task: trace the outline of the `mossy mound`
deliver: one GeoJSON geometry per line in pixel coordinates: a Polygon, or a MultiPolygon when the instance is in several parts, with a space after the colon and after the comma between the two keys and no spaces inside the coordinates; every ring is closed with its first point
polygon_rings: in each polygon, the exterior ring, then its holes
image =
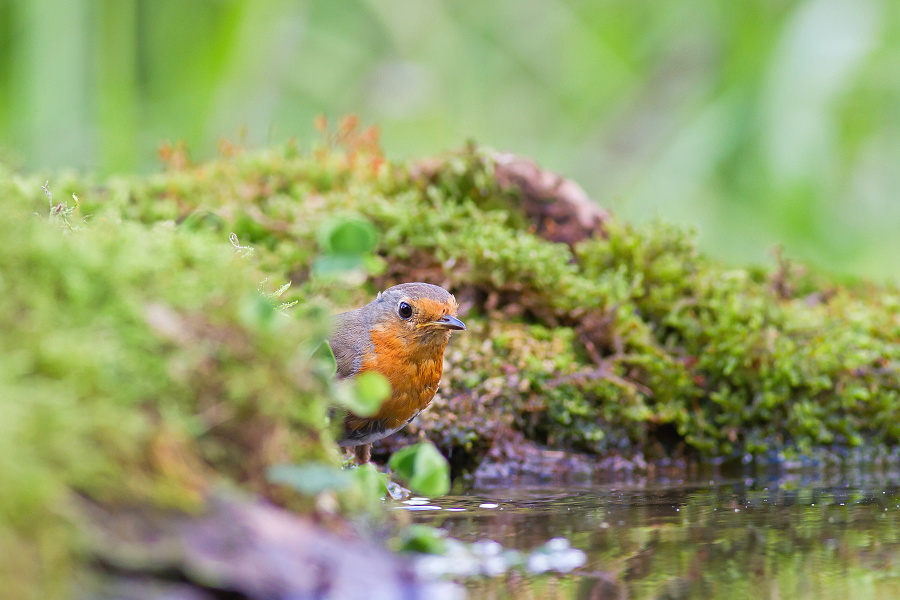
{"type": "Polygon", "coordinates": [[[900,346],[897,291],[869,286],[831,286],[799,276],[791,279],[795,292],[781,296],[773,282],[785,273],[727,268],[696,255],[685,233],[661,224],[635,228],[612,222],[607,225],[607,237],[578,244],[565,266],[578,271],[576,286],[555,285],[529,291],[525,306],[537,305],[550,313],[542,319],[536,311],[517,323],[497,309],[469,320],[476,335],[457,338],[449,354],[449,375],[431,411],[416,423],[445,449],[472,446],[483,450],[503,427],[525,432],[528,438],[557,448],[603,454],[638,450],[656,458],[677,452],[707,456],[776,451],[801,452],[826,445],[896,444],[900,433],[897,420],[900,346]]]}
{"type": "Polygon", "coordinates": [[[78,494],[113,505],[143,502],[185,509],[199,509],[209,487],[231,482],[259,492],[267,492],[266,467],[274,463],[312,461],[337,464],[339,459],[325,430],[329,379],[304,349],[328,335],[328,314],[292,319],[278,311],[276,302],[257,291],[262,276],[253,264],[207,232],[186,232],[170,227],[97,219],[87,227],[60,205],[48,220],[34,215],[8,193],[0,196],[3,218],[0,227],[0,389],[0,481],[4,490],[0,503],[0,579],[8,597],[54,597],[70,579],[78,536],[71,524],[79,519],[73,502],[78,494]]]}
{"type": "MultiPolygon", "coordinates": [[[[402,281],[425,280],[451,287],[468,311],[470,331],[455,337],[448,352],[448,373],[433,409],[418,425],[447,452],[488,448],[498,426],[515,427],[541,443],[598,453],[637,447],[659,453],[673,450],[657,444],[657,432],[673,430],[683,449],[713,455],[836,444],[897,443],[900,431],[895,415],[900,387],[900,296],[896,289],[864,284],[837,284],[783,260],[772,270],[731,268],[697,253],[692,231],[660,222],[634,226],[608,217],[579,238],[556,237],[536,213],[525,184],[498,169],[496,155],[474,148],[416,165],[385,162],[373,131],[360,131],[348,120],[316,149],[303,153],[294,145],[253,154],[231,147],[226,157],[194,166],[177,148],[166,151],[167,171],[151,177],[113,181],[99,187],[74,180],[59,183],[67,193],[79,193],[85,214],[152,224],[166,221],[179,229],[237,235],[241,242],[257,248],[254,263],[274,280],[290,277],[293,297],[344,309],[366,302],[375,289],[402,281]],[[380,233],[375,255],[351,277],[332,277],[317,258],[329,248],[323,236],[336,214],[371,221],[380,233]],[[368,290],[358,285],[368,277],[368,290]]],[[[37,206],[42,201],[33,183],[30,192],[37,206]]]]}
{"type": "Polygon", "coordinates": [[[675,449],[712,456],[782,450],[803,452],[821,445],[897,444],[900,432],[896,415],[900,385],[900,295],[896,289],[862,283],[838,284],[781,258],[773,270],[732,268],[697,253],[693,231],[659,222],[636,226],[607,218],[600,233],[566,245],[543,239],[515,208],[516,201],[490,177],[496,166],[491,156],[469,150],[444,162],[421,188],[412,208],[374,216],[389,227],[388,263],[401,265],[394,276],[410,264],[451,265],[442,276],[474,303],[477,335],[458,339],[451,354],[451,371],[432,413],[418,423],[448,451],[462,443],[484,448],[501,427],[513,427],[550,446],[600,453],[638,448],[655,456],[675,449]],[[395,215],[404,211],[416,215],[409,223],[395,215]],[[493,400],[488,408],[477,404],[480,397],[493,400]]]}
{"type": "MultiPolygon", "coordinates": [[[[553,213],[554,198],[529,199],[525,184],[501,170],[496,155],[472,147],[424,165],[385,162],[372,132],[360,132],[349,122],[309,153],[292,145],[251,154],[232,147],[218,160],[193,165],[178,147],[164,150],[165,171],[148,177],[119,177],[100,184],[71,174],[51,180],[56,197],[79,196],[80,216],[52,204],[52,226],[31,213],[47,214],[47,202],[38,177],[0,173],[0,198],[5,214],[1,258],[0,417],[0,473],[13,489],[28,490],[3,498],[0,512],[11,525],[0,532],[0,544],[9,547],[28,530],[42,540],[70,521],[55,516],[73,489],[111,500],[140,498],[189,507],[212,481],[226,479],[270,494],[262,474],[274,462],[338,460],[324,424],[331,383],[312,354],[328,328],[327,312],[360,306],[378,289],[403,281],[424,280],[449,287],[461,301],[469,329],[450,343],[445,381],[432,407],[409,431],[431,437],[457,465],[472,468],[503,432],[513,431],[543,445],[600,454],[632,450],[658,455],[681,451],[715,455],[831,445],[896,444],[900,435],[896,413],[900,384],[900,295],[895,288],[831,282],[782,260],[773,270],[730,268],[697,253],[692,231],[661,223],[633,226],[604,215],[580,227],[553,213]],[[358,255],[369,243],[347,238],[346,222],[372,223],[379,234],[372,254],[358,255]],[[285,280],[293,284],[284,300],[300,301],[284,315],[257,287],[274,290],[285,280]]],[[[58,547],[34,541],[16,569],[44,563],[34,557],[58,547]]]]}

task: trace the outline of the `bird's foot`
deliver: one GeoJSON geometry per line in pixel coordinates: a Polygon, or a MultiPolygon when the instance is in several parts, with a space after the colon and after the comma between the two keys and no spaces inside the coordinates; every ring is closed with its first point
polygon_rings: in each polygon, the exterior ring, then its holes
{"type": "Polygon", "coordinates": [[[370,462],[371,458],[371,444],[364,444],[354,447],[354,454],[358,465],[361,465],[370,462]]]}

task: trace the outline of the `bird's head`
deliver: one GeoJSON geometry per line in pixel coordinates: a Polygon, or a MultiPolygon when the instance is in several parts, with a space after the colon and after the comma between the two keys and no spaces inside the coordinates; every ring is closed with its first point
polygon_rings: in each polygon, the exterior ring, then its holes
{"type": "Polygon", "coordinates": [[[466,326],[457,316],[458,304],[454,296],[439,286],[418,282],[397,285],[379,293],[375,300],[368,306],[372,312],[373,326],[393,330],[399,335],[407,339],[414,339],[420,342],[445,341],[449,338],[451,331],[465,330],[466,326]]]}

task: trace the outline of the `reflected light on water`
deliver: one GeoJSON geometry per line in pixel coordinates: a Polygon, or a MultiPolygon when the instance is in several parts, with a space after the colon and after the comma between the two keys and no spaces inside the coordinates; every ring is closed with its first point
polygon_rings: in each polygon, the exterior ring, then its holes
{"type": "Polygon", "coordinates": [[[896,477],[874,476],[859,480],[749,479],[723,481],[645,483],[638,486],[546,487],[476,489],[462,495],[398,504],[400,510],[431,509],[411,515],[414,521],[443,529],[450,536],[467,543],[498,542],[505,549],[528,554],[553,538],[564,538],[586,554],[585,564],[569,573],[536,574],[525,568],[509,570],[500,576],[460,578],[473,598],[705,598],[754,598],[853,599],[900,598],[900,488],[896,477]]]}

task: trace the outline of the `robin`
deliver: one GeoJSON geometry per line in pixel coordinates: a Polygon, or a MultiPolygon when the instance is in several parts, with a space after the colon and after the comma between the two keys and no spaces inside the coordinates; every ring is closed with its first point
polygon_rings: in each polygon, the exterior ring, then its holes
{"type": "Polygon", "coordinates": [[[391,394],[375,415],[366,418],[348,412],[343,422],[343,430],[338,439],[340,446],[353,446],[358,464],[369,462],[371,455],[371,443],[399,431],[430,404],[437,390],[442,373],[444,352],[452,331],[466,330],[466,325],[456,317],[458,304],[454,296],[439,286],[417,282],[397,285],[379,293],[373,301],[363,307],[337,315],[334,332],[329,341],[336,359],[338,379],[369,371],[377,371],[387,378],[391,387],[391,394]]]}

